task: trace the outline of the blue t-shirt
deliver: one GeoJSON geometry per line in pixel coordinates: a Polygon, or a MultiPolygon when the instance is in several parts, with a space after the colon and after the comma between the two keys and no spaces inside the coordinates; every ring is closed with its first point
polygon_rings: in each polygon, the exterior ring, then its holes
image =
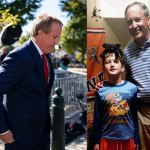
{"type": "Polygon", "coordinates": [[[105,81],[103,87],[99,89],[100,90],[96,92],[95,99],[94,120],[94,130],[95,144],[98,144],[101,138],[105,139],[120,140],[127,140],[133,138],[134,138],[136,144],[138,144],[138,134],[137,107],[137,88],[134,84],[130,83],[132,82],[124,81],[124,83],[119,85],[113,85],[105,81]]]}

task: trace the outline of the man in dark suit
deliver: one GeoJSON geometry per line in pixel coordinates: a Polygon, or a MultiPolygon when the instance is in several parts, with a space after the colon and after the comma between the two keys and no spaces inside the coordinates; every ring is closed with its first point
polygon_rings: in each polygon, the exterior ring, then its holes
{"type": "Polygon", "coordinates": [[[49,54],[54,46],[58,44],[61,33],[62,27],[62,22],[55,18],[51,17],[46,14],[42,14],[35,19],[31,33],[31,39],[22,46],[11,51],[5,58],[0,67],[0,138],[5,144],[5,150],[49,150],[50,140],[50,119],[49,108],[50,102],[49,98],[54,79],[54,73],[49,54]],[[42,59],[44,55],[47,72],[46,78],[45,76],[45,65],[43,68],[43,63],[42,59]],[[3,94],[7,94],[6,100],[3,100],[3,94]]]}

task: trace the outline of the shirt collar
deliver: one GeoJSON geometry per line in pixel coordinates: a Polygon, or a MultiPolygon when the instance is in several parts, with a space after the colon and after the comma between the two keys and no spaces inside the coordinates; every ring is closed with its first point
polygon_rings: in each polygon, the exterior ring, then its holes
{"type": "Polygon", "coordinates": [[[145,42],[148,43],[150,44],[150,36],[149,39],[145,42]]]}
{"type": "Polygon", "coordinates": [[[37,49],[41,57],[43,54],[43,53],[39,47],[36,43],[32,37],[31,40],[37,49]]]}
{"type": "Polygon", "coordinates": [[[135,41],[134,42],[135,45],[137,49],[143,50],[148,47],[150,46],[150,36],[147,41],[146,40],[143,47],[139,47],[135,41]]]}

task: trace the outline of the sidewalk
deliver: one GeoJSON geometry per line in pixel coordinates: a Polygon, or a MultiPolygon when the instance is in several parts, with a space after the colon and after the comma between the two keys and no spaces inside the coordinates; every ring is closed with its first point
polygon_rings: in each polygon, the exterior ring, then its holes
{"type": "Polygon", "coordinates": [[[74,140],[69,143],[65,146],[65,150],[87,150],[87,145],[86,134],[82,134],[82,135],[78,137],[74,140]]]}
{"type": "Polygon", "coordinates": [[[4,146],[0,140],[0,150],[4,150],[4,146]]]}

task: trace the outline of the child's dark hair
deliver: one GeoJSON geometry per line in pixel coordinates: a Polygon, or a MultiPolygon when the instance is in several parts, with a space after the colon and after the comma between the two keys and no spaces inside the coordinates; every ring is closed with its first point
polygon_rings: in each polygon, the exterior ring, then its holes
{"type": "Polygon", "coordinates": [[[100,56],[102,59],[103,64],[104,64],[106,57],[107,53],[108,54],[114,53],[115,54],[115,58],[120,60],[121,64],[124,65],[124,58],[123,53],[120,48],[122,46],[119,44],[111,44],[105,43],[101,46],[103,46],[104,50],[100,55],[100,56]]]}

